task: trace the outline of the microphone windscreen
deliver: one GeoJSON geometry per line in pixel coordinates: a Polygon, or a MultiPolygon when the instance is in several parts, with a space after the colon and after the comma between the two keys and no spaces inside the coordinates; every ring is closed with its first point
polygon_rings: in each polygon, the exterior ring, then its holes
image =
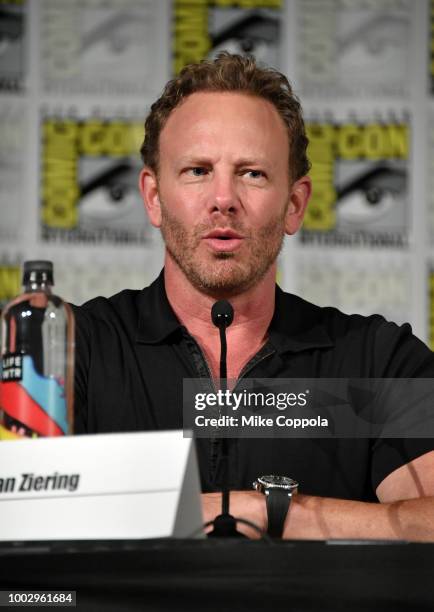
{"type": "Polygon", "coordinates": [[[232,305],[226,300],[220,300],[215,302],[211,310],[211,318],[214,325],[219,328],[223,326],[228,327],[233,322],[234,312],[232,305]]]}

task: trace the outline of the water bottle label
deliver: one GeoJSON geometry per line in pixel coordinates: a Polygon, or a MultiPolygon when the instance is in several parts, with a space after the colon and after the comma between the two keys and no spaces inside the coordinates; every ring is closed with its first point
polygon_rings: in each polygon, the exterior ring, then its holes
{"type": "Polygon", "coordinates": [[[64,380],[42,376],[35,370],[32,357],[28,355],[15,355],[9,354],[3,361],[2,381],[0,385],[0,406],[3,412],[3,422],[0,426],[0,438],[12,438],[66,435],[68,430],[67,413],[64,380]]]}
{"type": "Polygon", "coordinates": [[[22,374],[23,354],[7,354],[3,356],[2,365],[2,373],[1,377],[3,381],[22,381],[22,374]]]}

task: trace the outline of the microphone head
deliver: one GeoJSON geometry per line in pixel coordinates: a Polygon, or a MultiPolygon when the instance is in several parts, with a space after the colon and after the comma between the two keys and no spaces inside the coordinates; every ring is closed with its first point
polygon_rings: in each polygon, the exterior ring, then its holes
{"type": "Polygon", "coordinates": [[[211,318],[214,325],[219,328],[223,327],[225,328],[229,326],[233,322],[234,312],[232,305],[226,300],[220,300],[215,302],[211,310],[211,318]]]}

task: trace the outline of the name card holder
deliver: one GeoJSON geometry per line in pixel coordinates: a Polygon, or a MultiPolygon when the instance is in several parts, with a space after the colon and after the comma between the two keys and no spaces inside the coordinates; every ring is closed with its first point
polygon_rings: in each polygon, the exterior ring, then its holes
{"type": "Polygon", "coordinates": [[[116,539],[141,539],[167,537],[188,537],[202,526],[199,478],[194,444],[191,438],[184,438],[181,431],[89,435],[0,442],[0,541],[116,539]]]}

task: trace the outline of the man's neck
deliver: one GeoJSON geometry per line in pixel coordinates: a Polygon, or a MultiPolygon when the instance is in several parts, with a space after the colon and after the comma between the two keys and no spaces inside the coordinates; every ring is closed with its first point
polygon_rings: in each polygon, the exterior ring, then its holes
{"type": "MultiPolygon", "coordinates": [[[[275,298],[275,284],[276,266],[274,264],[264,278],[246,292],[230,297],[229,300],[234,309],[234,321],[227,331],[228,345],[228,378],[236,378],[242,368],[264,344],[266,340],[268,328],[274,312],[275,298]]],[[[165,286],[168,299],[171,306],[179,320],[188,330],[191,335],[195,337],[205,354],[215,377],[218,377],[217,366],[219,358],[220,344],[218,329],[214,326],[211,320],[211,309],[216,300],[224,298],[220,295],[211,296],[202,292],[191,284],[177,265],[170,257],[166,254],[165,267],[165,286]]]]}

